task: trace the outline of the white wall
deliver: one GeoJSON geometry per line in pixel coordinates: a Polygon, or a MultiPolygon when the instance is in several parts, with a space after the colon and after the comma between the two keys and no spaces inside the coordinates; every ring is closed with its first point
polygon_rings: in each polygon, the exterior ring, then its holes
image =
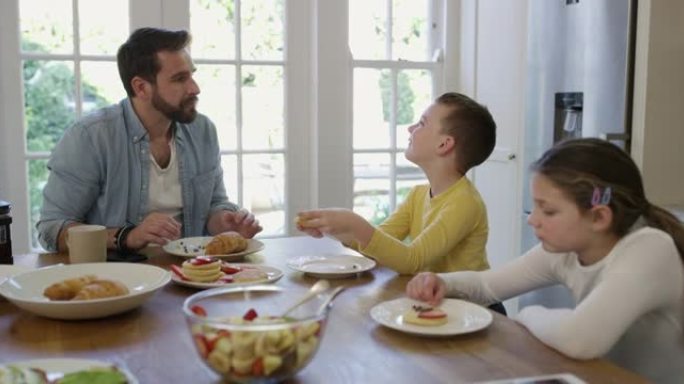
{"type": "MultiPolygon", "coordinates": [[[[462,28],[461,51],[463,62],[460,69],[462,90],[488,107],[497,124],[497,145],[490,158],[473,172],[474,181],[487,206],[490,230],[487,251],[490,264],[494,268],[514,258],[519,256],[522,207],[522,176],[520,160],[524,129],[524,109],[527,26],[527,3],[516,0],[462,0],[462,28]]],[[[506,302],[507,309],[513,313],[517,311],[517,298],[506,302]]]]}
{"type": "Polygon", "coordinates": [[[684,178],[682,174],[684,167],[684,96],[684,1],[664,1],[640,0],[638,9],[636,58],[635,69],[632,155],[642,171],[647,195],[653,203],[668,205],[684,205],[684,178]]]}
{"type": "Polygon", "coordinates": [[[476,21],[467,34],[474,34],[475,47],[472,52],[464,51],[465,60],[474,62],[473,82],[464,79],[463,84],[473,83],[472,89],[464,89],[489,108],[497,124],[497,146],[490,159],[474,171],[475,182],[487,205],[490,227],[490,235],[487,248],[488,256],[492,266],[499,265],[519,255],[519,242],[522,184],[519,156],[524,128],[524,91],[525,81],[527,8],[525,2],[514,0],[471,0],[463,2],[464,18],[472,17],[476,21]]]}

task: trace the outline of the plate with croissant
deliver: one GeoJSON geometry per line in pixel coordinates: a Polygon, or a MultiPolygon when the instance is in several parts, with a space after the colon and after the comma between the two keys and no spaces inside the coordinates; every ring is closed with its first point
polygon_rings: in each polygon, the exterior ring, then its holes
{"type": "Polygon", "coordinates": [[[207,255],[229,261],[238,261],[243,259],[246,255],[258,252],[264,249],[264,243],[255,239],[247,239],[235,232],[227,232],[211,237],[192,237],[184,238],[169,242],[163,247],[164,251],[170,254],[182,257],[191,258],[202,255],[207,255]]]}
{"type": "Polygon", "coordinates": [[[0,285],[0,295],[24,310],[49,318],[70,320],[100,318],[124,312],[140,306],[159,289],[171,281],[170,272],[156,266],[134,263],[86,263],[84,264],[58,265],[36,269],[9,278],[0,285]]]}

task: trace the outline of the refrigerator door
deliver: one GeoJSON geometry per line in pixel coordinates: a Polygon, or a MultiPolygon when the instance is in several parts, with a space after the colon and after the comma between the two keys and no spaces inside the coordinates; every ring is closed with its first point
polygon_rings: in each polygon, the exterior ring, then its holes
{"type": "MultiPolygon", "coordinates": [[[[531,178],[528,166],[556,142],[567,138],[584,137],[600,137],[609,139],[628,150],[629,125],[631,94],[630,86],[633,12],[633,0],[529,0],[528,15],[528,50],[525,136],[523,153],[526,181],[523,192],[522,233],[521,249],[522,254],[536,244],[537,240],[526,222],[527,216],[533,207],[528,184],[531,178]]],[[[551,307],[562,307],[573,306],[574,302],[564,287],[543,289],[523,296],[519,301],[520,305],[541,304],[551,307]]]]}

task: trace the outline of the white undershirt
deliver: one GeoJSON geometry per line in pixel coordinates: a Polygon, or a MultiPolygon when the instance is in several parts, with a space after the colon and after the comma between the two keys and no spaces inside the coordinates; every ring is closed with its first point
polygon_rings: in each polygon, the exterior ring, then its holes
{"type": "Polygon", "coordinates": [[[182,197],[179,176],[178,164],[173,137],[169,143],[171,153],[169,163],[166,168],[160,168],[150,151],[149,193],[148,198],[148,213],[157,212],[166,214],[178,219],[182,213],[182,197]]]}
{"type": "Polygon", "coordinates": [[[671,237],[665,232],[653,228],[645,227],[634,231],[621,239],[606,257],[593,265],[581,266],[575,253],[550,253],[537,246],[522,256],[497,269],[481,272],[458,272],[440,275],[447,283],[449,296],[463,297],[484,304],[507,299],[540,287],[559,283],[571,290],[577,304],[575,309],[552,309],[536,305],[526,307],[514,318],[544,343],[571,357],[581,359],[604,357],[657,383],[680,383],[684,375],[684,339],[682,331],[682,308],[684,304],[684,267],[671,237]]]}

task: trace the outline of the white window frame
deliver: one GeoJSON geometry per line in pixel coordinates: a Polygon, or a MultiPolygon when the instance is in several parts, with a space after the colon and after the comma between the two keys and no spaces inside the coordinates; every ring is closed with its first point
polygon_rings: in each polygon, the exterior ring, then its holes
{"type": "MultiPolygon", "coordinates": [[[[285,83],[285,216],[286,234],[298,234],[291,224],[297,212],[306,209],[320,207],[342,207],[349,208],[353,207],[352,88],[353,64],[348,46],[348,1],[286,0],[285,83]]],[[[12,238],[15,255],[30,251],[30,235],[26,141],[23,129],[23,104],[21,76],[21,61],[19,57],[19,0],[3,0],[0,4],[0,88],[0,198],[12,202],[12,238]]],[[[434,74],[436,94],[445,90],[459,90],[460,79],[468,77],[470,66],[459,62],[461,44],[459,10],[462,4],[473,0],[434,0],[434,15],[439,15],[436,38],[442,41],[442,71],[434,74]]],[[[169,28],[189,28],[188,0],[147,0],[130,2],[130,28],[153,26],[169,28]]]]}

